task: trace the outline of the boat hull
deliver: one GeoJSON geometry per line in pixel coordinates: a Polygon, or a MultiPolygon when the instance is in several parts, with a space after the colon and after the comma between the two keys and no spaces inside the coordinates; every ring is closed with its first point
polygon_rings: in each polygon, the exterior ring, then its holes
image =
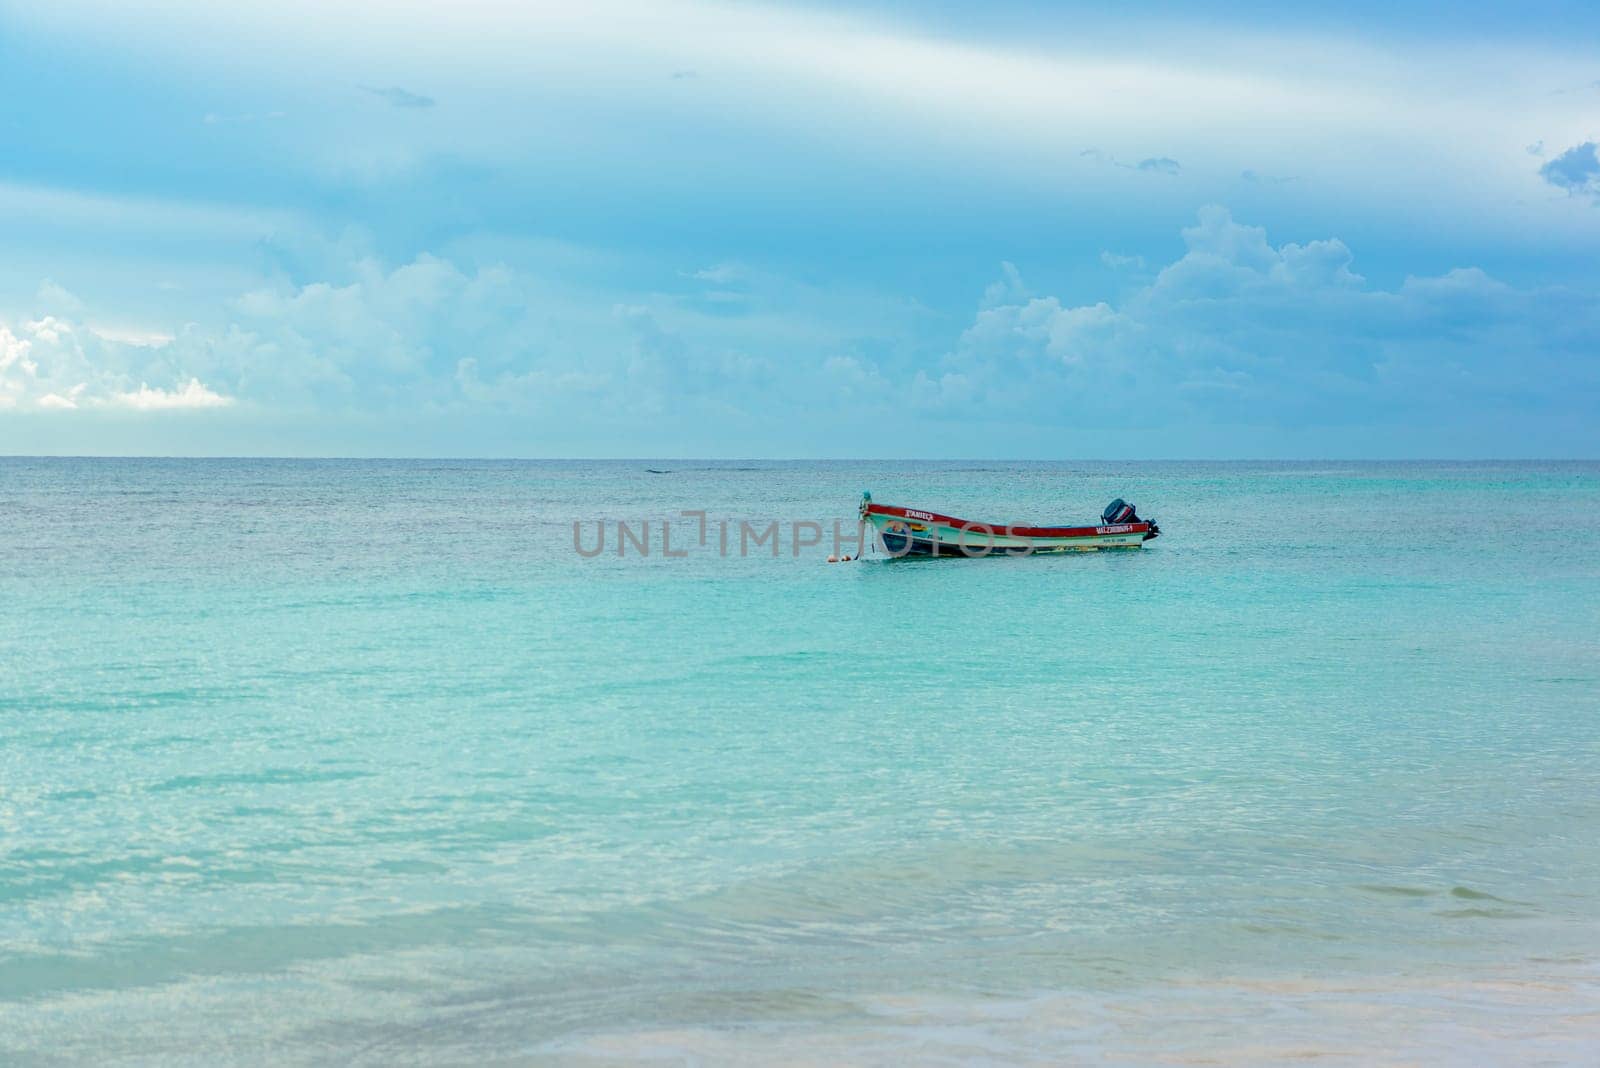
{"type": "Polygon", "coordinates": [[[892,556],[958,556],[973,557],[1095,551],[1110,549],[1137,549],[1159,533],[1151,522],[1079,527],[1037,527],[973,522],[929,512],[867,502],[862,507],[862,518],[872,527],[885,552],[892,556]]]}

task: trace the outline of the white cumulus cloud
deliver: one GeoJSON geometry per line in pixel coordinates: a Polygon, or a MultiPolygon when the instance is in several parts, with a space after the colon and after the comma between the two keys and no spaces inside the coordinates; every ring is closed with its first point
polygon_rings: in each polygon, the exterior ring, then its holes
{"type": "Polygon", "coordinates": [[[137,390],[113,394],[109,399],[109,403],[119,406],[142,410],[203,408],[225,407],[235,403],[233,398],[224,396],[205,386],[196,378],[190,378],[188,382],[178,388],[168,390],[150,387],[143,382],[137,390]]]}
{"type": "Polygon", "coordinates": [[[0,408],[24,411],[72,411],[91,408],[125,408],[148,410],[224,407],[235,400],[205,385],[197,376],[176,374],[165,346],[117,341],[77,322],[51,315],[13,325],[0,321],[0,408]],[[153,382],[172,381],[171,388],[149,384],[153,382]]]}
{"type": "MultiPolygon", "coordinates": [[[[1222,207],[1208,207],[1183,235],[1188,251],[1119,303],[1067,304],[1050,295],[984,304],[940,367],[919,374],[911,389],[912,400],[953,414],[1010,413],[1041,423],[1102,426],[1140,420],[1153,424],[1195,419],[1282,424],[1374,422],[1414,416],[1445,423],[1465,400],[1475,414],[1547,408],[1575,411],[1600,399],[1600,295],[1580,290],[1515,288],[1474,267],[1409,279],[1395,289],[1376,288],[1353,269],[1354,253],[1338,238],[1272,245],[1264,229],[1239,223],[1222,207]]],[[[1007,289],[1020,289],[1009,268],[1007,289]]]]}

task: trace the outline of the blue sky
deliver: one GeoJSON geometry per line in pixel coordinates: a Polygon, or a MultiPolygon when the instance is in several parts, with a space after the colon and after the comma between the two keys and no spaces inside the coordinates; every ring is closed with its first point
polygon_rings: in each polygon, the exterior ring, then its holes
{"type": "Polygon", "coordinates": [[[329,455],[1222,457],[1600,456],[1600,16],[1591,5],[1351,5],[1311,20],[1274,5],[880,4],[781,5],[619,0],[564,7],[498,2],[213,5],[195,0],[0,2],[0,452],[329,455]]]}

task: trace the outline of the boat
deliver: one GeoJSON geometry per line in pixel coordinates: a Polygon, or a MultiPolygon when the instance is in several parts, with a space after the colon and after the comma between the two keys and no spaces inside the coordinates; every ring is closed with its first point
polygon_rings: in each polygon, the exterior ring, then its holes
{"type": "Polygon", "coordinates": [[[1135,506],[1118,498],[1102,512],[1100,524],[1075,526],[1034,526],[970,521],[930,511],[876,503],[869,492],[863,494],[860,506],[861,524],[872,526],[876,540],[891,557],[916,556],[960,556],[975,557],[1115,549],[1137,549],[1161,534],[1157,523],[1138,517],[1135,506]]]}

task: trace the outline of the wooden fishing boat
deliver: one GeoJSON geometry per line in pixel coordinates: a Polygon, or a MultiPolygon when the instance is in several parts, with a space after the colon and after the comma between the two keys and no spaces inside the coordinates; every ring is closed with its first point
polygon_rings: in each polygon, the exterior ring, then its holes
{"type": "Polygon", "coordinates": [[[1083,526],[1032,526],[969,521],[929,511],[875,503],[868,492],[864,494],[859,508],[863,525],[870,525],[883,550],[893,557],[912,555],[981,557],[991,555],[1016,555],[1109,549],[1136,549],[1160,534],[1157,523],[1139,518],[1134,507],[1120,499],[1113,501],[1102,514],[1100,524],[1083,526]]]}

